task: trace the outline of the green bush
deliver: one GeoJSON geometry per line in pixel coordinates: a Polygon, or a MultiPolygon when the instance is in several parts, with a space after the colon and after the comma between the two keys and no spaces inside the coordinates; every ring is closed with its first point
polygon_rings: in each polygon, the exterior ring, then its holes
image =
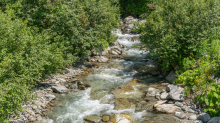
{"type": "Polygon", "coordinates": [[[101,47],[105,45],[104,40],[111,44],[112,38],[111,30],[117,27],[117,23],[119,22],[119,9],[117,5],[117,1],[101,0],[67,0],[69,1],[61,0],[32,0],[34,1],[26,0],[20,0],[16,4],[12,4],[9,6],[15,10],[16,15],[23,19],[28,21],[28,26],[37,26],[41,31],[44,30],[50,32],[51,39],[51,43],[56,43],[60,49],[63,49],[64,54],[70,54],[74,55],[79,54],[79,55],[84,54],[90,52],[93,48],[97,47],[101,47]]]}
{"type": "Polygon", "coordinates": [[[215,34],[214,36],[209,39],[204,41],[202,47],[205,52],[204,56],[199,59],[187,58],[184,59],[182,63],[183,63],[183,67],[179,67],[179,73],[180,75],[176,81],[177,84],[182,84],[186,86],[185,89],[185,93],[187,96],[191,95],[195,95],[195,101],[205,104],[205,109],[204,111],[209,113],[212,116],[219,116],[220,112],[220,95],[220,84],[215,82],[219,78],[220,62],[220,41],[218,36],[220,36],[219,34],[215,34]]]}
{"type": "Polygon", "coordinates": [[[172,0],[168,1],[162,0],[155,0],[153,5],[156,5],[156,10],[152,12],[149,16],[146,17],[147,21],[147,25],[142,33],[141,40],[142,42],[146,43],[152,53],[155,53],[159,55],[159,60],[167,70],[180,64],[183,59],[187,57],[192,57],[196,59],[202,55],[203,51],[201,51],[203,42],[205,40],[212,36],[215,28],[220,24],[219,17],[220,1],[212,0],[172,0]]]}
{"type": "Polygon", "coordinates": [[[60,50],[50,45],[48,41],[49,37],[47,33],[37,34],[36,28],[32,29],[28,27],[20,19],[11,20],[12,17],[8,15],[3,13],[0,10],[0,17],[1,15],[0,24],[1,22],[0,29],[0,92],[1,90],[0,97],[0,122],[7,118],[8,114],[11,113],[16,112],[21,110],[20,104],[26,101],[30,96],[28,92],[30,88],[34,86],[35,82],[41,77],[46,74],[51,74],[49,73],[56,72],[60,68],[64,67],[65,63],[60,50]]]}
{"type": "Polygon", "coordinates": [[[81,55],[86,54],[96,47],[106,48],[108,44],[115,41],[115,37],[111,34],[111,30],[117,27],[117,23],[119,22],[119,10],[117,0],[80,0],[22,0],[2,0],[0,4],[2,11],[0,10],[0,68],[0,121],[8,120],[8,114],[19,113],[22,109],[21,104],[22,104],[33,99],[29,92],[38,80],[48,74],[60,72],[62,68],[73,63],[76,59],[77,55],[81,55]]]}
{"type": "Polygon", "coordinates": [[[125,17],[126,16],[134,16],[138,17],[143,14],[146,13],[150,12],[150,9],[148,4],[150,4],[152,0],[119,0],[121,14],[125,17]]]}

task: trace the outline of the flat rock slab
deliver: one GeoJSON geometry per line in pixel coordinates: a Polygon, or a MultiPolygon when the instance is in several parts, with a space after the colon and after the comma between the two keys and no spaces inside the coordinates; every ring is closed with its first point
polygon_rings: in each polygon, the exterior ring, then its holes
{"type": "Polygon", "coordinates": [[[114,109],[115,110],[121,110],[126,109],[130,109],[135,107],[135,104],[131,102],[127,101],[129,100],[123,99],[116,99],[116,105],[114,109]]]}
{"type": "Polygon", "coordinates": [[[51,88],[54,92],[59,93],[67,93],[68,91],[68,90],[65,86],[59,85],[54,85],[56,86],[52,86],[51,88]]]}
{"type": "Polygon", "coordinates": [[[173,113],[178,109],[180,109],[178,107],[173,104],[161,104],[163,105],[159,105],[156,107],[156,111],[165,113],[169,114],[173,113]]]}
{"type": "Polygon", "coordinates": [[[94,116],[88,116],[84,117],[84,120],[92,122],[95,122],[96,123],[101,121],[101,118],[98,116],[92,115],[94,116]]]}

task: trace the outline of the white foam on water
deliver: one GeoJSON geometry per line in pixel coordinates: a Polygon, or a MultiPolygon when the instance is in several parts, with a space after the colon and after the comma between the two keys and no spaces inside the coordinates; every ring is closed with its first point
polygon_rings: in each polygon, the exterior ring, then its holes
{"type": "MultiPolygon", "coordinates": [[[[143,120],[142,116],[146,115],[146,111],[140,112],[135,112],[135,107],[131,109],[118,110],[114,110],[114,104],[103,104],[100,102],[107,102],[112,100],[115,98],[113,94],[110,94],[106,95],[99,100],[90,100],[90,96],[91,92],[93,92],[97,90],[99,91],[103,89],[108,89],[118,87],[121,85],[127,84],[132,78],[133,80],[133,75],[137,73],[136,71],[134,72],[125,72],[119,69],[102,67],[103,68],[99,68],[93,69],[93,74],[89,74],[86,79],[86,81],[90,83],[92,86],[92,88],[89,88],[83,91],[78,92],[77,95],[72,95],[73,100],[71,101],[66,102],[65,107],[64,105],[65,110],[61,111],[58,109],[54,121],[50,119],[46,119],[41,123],[82,123],[84,122],[83,118],[90,115],[100,115],[100,112],[105,112],[106,114],[123,113],[129,113],[129,117],[130,116],[135,120],[139,122],[143,120]]],[[[135,36],[139,36],[141,35],[137,35],[123,34],[119,29],[111,32],[119,37],[117,41],[121,44],[125,46],[125,49],[127,53],[131,56],[144,57],[148,52],[137,50],[139,49],[131,49],[131,47],[135,44],[139,44],[142,42],[138,41],[131,41],[131,38],[135,36]]],[[[116,59],[117,60],[112,60],[114,61],[109,64],[114,64],[118,63],[125,68],[129,68],[131,66],[135,64],[133,63],[135,62],[116,59]]],[[[127,92],[124,94],[136,94],[139,92],[127,92]]]]}
{"type": "Polygon", "coordinates": [[[90,99],[91,88],[85,90],[82,96],[79,100],[72,102],[67,102],[65,107],[67,108],[67,112],[57,117],[56,122],[62,123],[64,122],[71,121],[71,123],[83,123],[83,118],[89,115],[100,115],[100,112],[104,110],[113,109],[114,107],[114,105],[108,104],[101,104],[99,100],[90,100],[89,97],[90,99]]]}

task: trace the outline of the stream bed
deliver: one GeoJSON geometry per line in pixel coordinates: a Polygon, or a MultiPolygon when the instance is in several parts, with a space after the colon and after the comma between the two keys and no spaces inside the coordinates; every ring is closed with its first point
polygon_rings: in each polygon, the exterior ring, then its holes
{"type": "MultiPolygon", "coordinates": [[[[105,114],[106,115],[112,116],[116,113],[119,113],[129,115],[133,119],[133,123],[175,123],[177,122],[171,114],[161,114],[153,112],[153,106],[157,100],[155,97],[148,97],[146,100],[145,92],[148,87],[154,87],[161,90],[166,88],[159,83],[163,80],[159,74],[150,74],[146,71],[150,69],[154,69],[156,67],[154,62],[151,60],[145,60],[145,56],[149,53],[145,50],[141,50],[135,47],[142,45],[140,41],[132,41],[132,37],[138,37],[139,35],[122,34],[119,30],[114,32],[118,37],[118,42],[124,46],[123,58],[117,59],[112,59],[107,63],[96,63],[93,68],[88,69],[88,73],[77,77],[78,80],[89,83],[91,87],[84,90],[71,91],[70,93],[66,94],[56,94],[56,100],[52,101],[55,105],[54,107],[50,107],[46,113],[47,119],[40,122],[47,123],[84,123],[84,117],[94,115],[101,117],[105,114]]],[[[100,123],[106,123],[101,120],[100,123]]],[[[107,123],[111,123],[110,121],[107,123]]]]}

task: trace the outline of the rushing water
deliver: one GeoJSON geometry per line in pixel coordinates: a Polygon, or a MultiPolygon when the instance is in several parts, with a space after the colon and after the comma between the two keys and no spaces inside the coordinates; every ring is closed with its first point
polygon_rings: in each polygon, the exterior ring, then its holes
{"type": "MultiPolygon", "coordinates": [[[[138,61],[126,61],[122,59],[112,59],[109,63],[97,64],[97,68],[92,68],[90,73],[86,75],[81,76],[79,79],[82,81],[87,82],[91,84],[91,88],[85,90],[81,90],[71,93],[67,94],[57,95],[57,99],[55,101],[56,106],[52,107],[47,113],[48,119],[40,122],[49,123],[84,123],[83,119],[85,116],[94,115],[102,116],[102,114],[107,114],[111,115],[115,113],[126,113],[130,115],[134,119],[136,123],[140,123],[146,119],[146,116],[151,117],[155,115],[144,110],[139,112],[135,111],[135,108],[119,110],[114,110],[115,105],[111,102],[115,100],[115,96],[110,92],[114,89],[122,85],[126,85],[133,79],[134,75],[138,73],[137,71],[126,70],[132,66],[138,61]]],[[[124,50],[130,57],[137,59],[143,59],[148,52],[133,48],[134,44],[141,45],[141,41],[131,41],[131,37],[138,36],[140,35],[132,35],[128,34],[124,35],[118,30],[114,32],[118,37],[117,41],[125,47],[124,50]]],[[[142,94],[138,91],[133,92],[126,92],[125,95],[138,96],[142,94]]],[[[136,91],[139,89],[138,85],[132,85],[136,91]]]]}

